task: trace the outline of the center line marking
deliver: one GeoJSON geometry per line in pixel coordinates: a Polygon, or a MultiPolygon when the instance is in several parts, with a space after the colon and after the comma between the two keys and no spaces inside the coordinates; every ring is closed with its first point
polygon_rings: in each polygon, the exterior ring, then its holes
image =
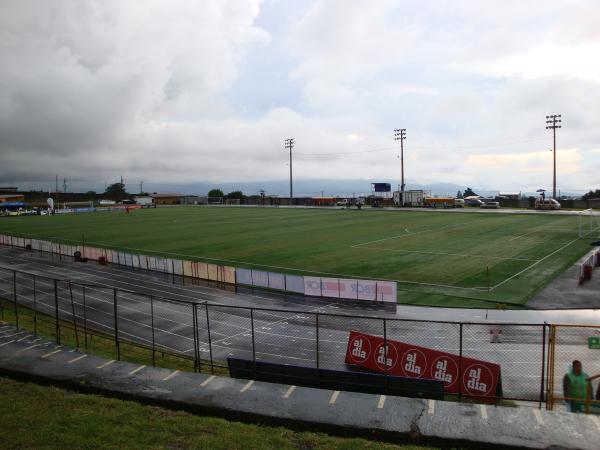
{"type": "Polygon", "coordinates": [[[250,380],[240,391],[242,393],[246,391],[254,384],[254,380],[250,380]]]}
{"type": "Polygon", "coordinates": [[[217,377],[213,375],[211,376],[200,384],[201,387],[204,387],[214,380],[217,377]]]}
{"type": "Polygon", "coordinates": [[[114,360],[110,360],[108,361],[103,364],[99,366],[97,366],[97,369],[101,369],[107,367],[107,366],[112,364],[116,361],[114,360]]]}
{"type": "Polygon", "coordinates": [[[482,404],[481,406],[480,404],[480,410],[482,419],[487,420],[488,416],[486,406],[482,404]]]}
{"type": "Polygon", "coordinates": [[[69,364],[70,364],[82,359],[86,358],[89,355],[85,354],[71,360],[66,363],[69,364]]]}
{"type": "Polygon", "coordinates": [[[429,399],[428,404],[428,414],[433,415],[435,410],[435,400],[431,399],[429,399]]]}
{"type": "Polygon", "coordinates": [[[386,395],[380,395],[380,397],[377,408],[380,409],[382,409],[384,406],[386,399],[386,395]]]}
{"type": "Polygon", "coordinates": [[[544,421],[543,420],[540,410],[536,409],[533,409],[533,413],[535,417],[538,424],[543,424],[544,421]]]}
{"type": "Polygon", "coordinates": [[[171,379],[176,376],[180,371],[178,370],[176,370],[170,374],[161,381],[167,381],[171,379]]]}
{"type": "Polygon", "coordinates": [[[340,391],[334,391],[329,401],[330,406],[331,405],[335,404],[336,401],[340,393],[340,391]]]}
{"type": "Polygon", "coordinates": [[[284,399],[288,399],[294,391],[296,388],[296,386],[295,385],[291,385],[288,389],[283,396],[284,399]]]}
{"type": "Polygon", "coordinates": [[[40,357],[43,359],[47,358],[62,351],[61,349],[58,349],[43,355],[40,357]]]}
{"type": "Polygon", "coordinates": [[[138,372],[142,370],[147,367],[146,365],[142,365],[140,366],[128,373],[128,375],[133,375],[138,372]]]}

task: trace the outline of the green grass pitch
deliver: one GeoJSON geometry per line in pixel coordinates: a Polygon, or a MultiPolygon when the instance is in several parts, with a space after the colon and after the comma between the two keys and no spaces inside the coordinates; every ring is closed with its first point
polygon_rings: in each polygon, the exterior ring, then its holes
{"type": "Polygon", "coordinates": [[[424,305],[486,307],[502,304],[518,307],[589,250],[589,239],[578,239],[578,217],[544,214],[523,214],[463,212],[361,211],[356,210],[217,207],[191,207],[183,207],[137,210],[129,214],[110,212],[47,216],[12,217],[0,220],[0,231],[63,242],[80,242],[84,234],[86,244],[166,257],[205,261],[280,272],[398,281],[398,302],[424,305]]]}

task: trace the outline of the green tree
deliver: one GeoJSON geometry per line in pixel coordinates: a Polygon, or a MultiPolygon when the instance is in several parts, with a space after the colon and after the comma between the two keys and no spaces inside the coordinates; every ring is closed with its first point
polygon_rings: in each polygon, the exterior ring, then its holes
{"type": "Polygon", "coordinates": [[[246,198],[242,191],[233,191],[224,196],[228,199],[239,199],[241,200],[246,198]]]}
{"type": "Polygon", "coordinates": [[[224,194],[222,190],[218,189],[211,189],[208,193],[208,197],[224,197],[224,194]]]}
{"type": "Polygon", "coordinates": [[[582,196],[582,200],[587,200],[591,199],[600,198],[600,189],[596,189],[595,191],[590,191],[582,196]]]}
{"type": "Polygon", "coordinates": [[[460,199],[464,198],[463,194],[459,189],[456,196],[456,198],[460,199]]]}
{"type": "Polygon", "coordinates": [[[124,197],[128,195],[125,189],[125,184],[123,183],[118,182],[112,184],[107,187],[105,191],[105,195],[112,196],[110,197],[120,198],[124,197]]]}
{"type": "Polygon", "coordinates": [[[477,196],[477,194],[469,187],[467,187],[464,192],[464,197],[475,196],[477,196]]]}

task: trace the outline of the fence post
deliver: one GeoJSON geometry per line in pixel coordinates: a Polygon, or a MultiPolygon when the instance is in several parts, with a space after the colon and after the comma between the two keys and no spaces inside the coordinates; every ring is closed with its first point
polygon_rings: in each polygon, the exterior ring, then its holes
{"type": "Polygon", "coordinates": [[[387,333],[387,319],[383,317],[383,332],[384,338],[383,355],[383,359],[385,370],[385,393],[388,394],[389,392],[389,384],[388,369],[387,358],[388,354],[387,333]]]}
{"type": "Polygon", "coordinates": [[[87,353],[88,348],[87,337],[87,323],[86,302],[86,293],[85,286],[82,286],[82,291],[83,311],[83,315],[84,337],[84,344],[85,350],[87,353]]]}
{"type": "Polygon", "coordinates": [[[545,370],[546,358],[545,353],[546,347],[545,349],[546,339],[546,324],[542,325],[543,334],[542,332],[543,343],[542,348],[541,371],[540,399],[539,402],[539,409],[541,409],[544,399],[545,381],[545,370]]]}
{"type": "Polygon", "coordinates": [[[151,316],[151,323],[152,345],[152,362],[153,368],[156,364],[155,359],[155,337],[154,316],[154,304],[153,297],[151,294],[150,298],[151,316]]]}
{"type": "Polygon", "coordinates": [[[256,379],[256,364],[255,343],[255,333],[254,329],[253,308],[250,308],[251,327],[252,345],[253,365],[254,375],[254,379],[256,379]]]}
{"type": "Polygon", "coordinates": [[[115,288],[113,289],[114,307],[114,333],[115,345],[117,356],[117,360],[121,361],[120,360],[120,347],[119,343],[118,332],[117,303],[117,289],[115,288]]]}
{"type": "Polygon", "coordinates": [[[69,282],[69,288],[70,296],[72,311],[73,322],[76,340],[76,348],[79,349],[79,341],[78,332],[74,302],[72,288],[72,284],[70,280],[69,282]]]}
{"type": "Polygon", "coordinates": [[[17,301],[18,303],[17,294],[17,274],[16,270],[13,270],[13,286],[14,306],[14,310],[16,325],[17,328],[19,328],[19,321],[18,308],[17,301]]]}
{"type": "Polygon", "coordinates": [[[462,398],[463,372],[463,365],[462,367],[463,361],[463,323],[459,323],[459,372],[458,370],[459,377],[459,389],[458,398],[460,403],[462,398]]]}
{"type": "Polygon", "coordinates": [[[58,280],[54,279],[54,289],[55,311],[55,327],[57,345],[58,343],[60,346],[60,330],[59,317],[58,296],[58,280]]]}
{"type": "Polygon", "coordinates": [[[319,350],[319,314],[317,311],[315,319],[315,334],[316,344],[315,342],[316,348],[316,360],[315,358],[316,363],[316,367],[319,373],[320,369],[319,350]]]}
{"type": "Polygon", "coordinates": [[[211,335],[210,328],[209,315],[208,306],[208,302],[205,302],[206,319],[207,327],[207,332],[209,348],[210,363],[211,369],[211,374],[214,374],[214,366],[212,348],[211,335]]]}
{"type": "Polygon", "coordinates": [[[32,274],[33,282],[33,302],[34,316],[33,320],[34,324],[34,334],[37,335],[37,311],[36,290],[36,278],[35,273],[33,276],[32,274]]]}
{"type": "Polygon", "coordinates": [[[197,315],[196,304],[192,304],[192,320],[194,347],[194,371],[201,372],[200,366],[198,344],[198,329],[197,315]]]}

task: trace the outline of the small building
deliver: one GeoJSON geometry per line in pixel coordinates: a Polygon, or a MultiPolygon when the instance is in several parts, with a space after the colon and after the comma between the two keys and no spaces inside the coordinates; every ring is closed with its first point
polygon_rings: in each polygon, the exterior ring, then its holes
{"type": "Polygon", "coordinates": [[[0,194],[0,203],[11,202],[23,202],[24,200],[24,195],[22,194],[0,194]]]}
{"type": "Polygon", "coordinates": [[[182,204],[183,199],[185,196],[180,193],[154,193],[149,196],[153,199],[154,204],[159,205],[171,205],[182,204]]]}
{"type": "Polygon", "coordinates": [[[150,196],[134,196],[133,199],[136,204],[144,206],[145,205],[151,205],[155,202],[153,202],[153,198],[150,196]]]}

